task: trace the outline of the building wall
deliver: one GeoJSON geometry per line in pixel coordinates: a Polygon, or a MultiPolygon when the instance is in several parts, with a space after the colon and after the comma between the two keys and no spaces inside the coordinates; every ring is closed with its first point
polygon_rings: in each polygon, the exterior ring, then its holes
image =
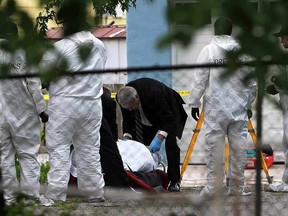
{"type": "MultiPolygon", "coordinates": [[[[165,16],[165,10],[167,6],[168,2],[165,0],[155,1],[151,2],[147,1],[137,1],[136,9],[130,8],[127,14],[127,61],[128,67],[154,66],[155,65],[170,65],[171,61],[171,49],[167,48],[163,50],[159,50],[156,46],[158,38],[163,34],[169,31],[169,26],[166,21],[165,16]]],[[[144,72],[129,72],[128,77],[128,81],[130,81],[142,77],[148,77],[155,78],[163,82],[171,87],[172,86],[171,71],[158,73],[153,71],[144,72]]]]}
{"type": "MultiPolygon", "coordinates": [[[[263,117],[262,126],[263,124],[262,139],[263,144],[267,144],[271,145],[275,153],[275,161],[283,161],[282,145],[283,127],[282,123],[283,119],[281,108],[275,106],[272,101],[277,103],[278,95],[273,97],[269,96],[264,98],[262,113],[263,117]]],[[[210,42],[214,34],[213,24],[215,21],[216,17],[211,17],[211,24],[206,25],[205,27],[192,35],[191,36],[193,39],[189,46],[183,47],[177,44],[172,44],[172,65],[191,64],[195,64],[197,60],[198,55],[202,48],[210,42]]],[[[173,88],[187,90],[189,91],[191,76],[194,70],[184,70],[180,71],[172,72],[172,78],[173,88]]],[[[205,160],[205,151],[204,149],[205,145],[204,132],[200,132],[194,148],[193,155],[190,159],[190,163],[203,163],[205,160]]],[[[181,159],[185,156],[193,132],[192,132],[195,127],[196,123],[189,115],[184,131],[182,140],[180,142],[181,146],[181,159]]],[[[252,120],[257,133],[256,114],[256,100],[252,105],[253,115],[252,120]]],[[[250,135],[248,133],[248,148],[255,148],[253,141],[250,135]]],[[[185,104],[186,113],[190,114],[190,108],[185,104]]],[[[188,102],[188,95],[183,95],[184,102],[188,102]]],[[[177,28],[184,28],[188,26],[177,26],[177,28]]],[[[235,28],[231,35],[235,34],[235,28]]]]}
{"type": "MultiPolygon", "coordinates": [[[[44,12],[44,7],[43,7],[39,4],[39,0],[16,0],[16,3],[19,8],[25,10],[34,21],[40,12],[44,12]]],[[[117,17],[112,16],[108,15],[104,17],[102,21],[102,25],[107,25],[113,21],[115,25],[125,25],[126,23],[126,13],[121,11],[118,7],[116,10],[117,14],[117,17]]],[[[54,27],[58,26],[57,25],[55,21],[49,21],[48,24],[48,28],[54,27]]],[[[93,21],[93,17],[92,17],[94,13],[92,6],[88,9],[88,11],[91,15],[91,24],[93,21]]]]}
{"type": "MultiPolygon", "coordinates": [[[[116,39],[102,39],[107,51],[108,61],[107,59],[106,69],[117,68],[127,68],[126,47],[126,42],[125,38],[121,39],[114,38],[116,39]]],[[[36,18],[40,12],[44,13],[44,7],[39,5],[39,0],[16,0],[16,3],[19,9],[26,11],[32,20],[36,23],[36,18]]],[[[122,84],[127,83],[127,73],[110,73],[104,75],[103,78],[104,83],[109,84],[122,84]]],[[[113,21],[114,21],[114,25],[126,24],[126,13],[121,11],[117,7],[117,17],[113,17],[108,15],[104,16],[102,24],[106,25],[113,21]]],[[[48,28],[57,27],[58,25],[53,21],[48,21],[48,28]]],[[[91,6],[89,10],[91,17],[94,12],[91,6]]]]}
{"type": "MultiPolygon", "coordinates": [[[[104,44],[106,49],[107,55],[106,69],[110,69],[125,68],[127,67],[127,59],[126,54],[127,50],[126,45],[126,39],[124,38],[118,38],[113,39],[100,39],[102,40],[104,44]]],[[[125,72],[117,72],[116,69],[114,73],[105,73],[102,78],[104,84],[126,84],[127,82],[127,73],[125,72]]]]}
{"type": "MultiPolygon", "coordinates": [[[[159,37],[169,31],[169,28],[173,28],[176,26],[170,26],[166,23],[165,12],[167,5],[167,1],[154,1],[152,4],[145,1],[137,2],[137,8],[129,11],[127,15],[127,51],[128,67],[150,66],[157,65],[166,65],[191,64],[196,63],[197,58],[200,51],[206,44],[208,44],[213,36],[213,24],[216,18],[211,15],[211,23],[193,35],[193,40],[189,46],[183,47],[176,43],[171,45],[171,47],[161,51],[157,50],[155,46],[159,37]]],[[[281,110],[274,105],[266,98],[263,105],[263,144],[270,144],[276,153],[275,161],[283,161],[282,144],[282,137],[283,131],[281,110]]],[[[174,89],[188,91],[190,90],[190,81],[193,70],[178,70],[173,72],[161,73],[154,72],[128,73],[128,81],[141,77],[151,77],[164,82],[174,89]]],[[[181,150],[181,161],[183,161],[190,143],[196,123],[191,117],[190,113],[190,109],[187,104],[184,107],[189,117],[188,117],[182,138],[178,143],[181,150]]],[[[201,131],[195,144],[193,153],[190,159],[190,163],[205,163],[205,143],[203,131],[201,131]]],[[[254,114],[252,120],[257,133],[255,101],[252,108],[254,114]]],[[[255,148],[254,143],[248,133],[248,148],[255,148]]],[[[188,102],[188,94],[182,95],[184,101],[188,102]]],[[[183,3],[184,1],[173,0],[173,1],[183,3]]],[[[276,95],[273,100],[278,100],[276,95]]],[[[182,28],[188,28],[184,24],[182,28]]],[[[188,1],[193,4],[194,0],[188,1]]],[[[176,27],[181,28],[181,26],[176,27]]]]}

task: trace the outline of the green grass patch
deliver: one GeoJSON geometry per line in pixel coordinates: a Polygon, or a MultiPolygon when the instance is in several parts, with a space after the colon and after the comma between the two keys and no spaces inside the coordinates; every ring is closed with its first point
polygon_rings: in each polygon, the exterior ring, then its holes
{"type": "MultiPolygon", "coordinates": [[[[50,169],[50,165],[48,161],[44,162],[46,163],[41,163],[40,166],[40,175],[39,182],[42,184],[48,183],[47,175],[50,169]]],[[[20,170],[20,166],[19,161],[17,156],[15,157],[16,173],[17,178],[19,181],[21,177],[20,170]]]]}

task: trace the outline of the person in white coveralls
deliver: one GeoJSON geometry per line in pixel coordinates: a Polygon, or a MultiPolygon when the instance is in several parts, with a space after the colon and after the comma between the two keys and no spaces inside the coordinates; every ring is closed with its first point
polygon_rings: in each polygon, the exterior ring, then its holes
{"type": "MultiPolygon", "coordinates": [[[[207,169],[207,185],[201,190],[200,196],[209,196],[215,193],[217,184],[216,179],[220,180],[221,185],[224,179],[224,173],[223,156],[225,144],[225,137],[227,136],[230,150],[229,159],[229,178],[228,195],[247,195],[244,191],[244,172],[247,158],[246,151],[246,145],[248,121],[248,117],[247,112],[256,96],[256,83],[251,80],[246,84],[243,83],[246,78],[253,70],[249,67],[241,67],[230,76],[224,79],[221,77],[225,71],[225,67],[215,68],[201,68],[194,72],[191,85],[191,91],[189,99],[189,105],[191,108],[191,115],[197,121],[199,117],[199,108],[202,106],[200,100],[203,96],[204,125],[203,127],[205,135],[205,147],[207,159],[206,163],[207,169]]],[[[214,25],[215,34],[210,43],[202,49],[198,57],[197,64],[203,64],[207,63],[216,64],[224,64],[227,62],[225,53],[239,47],[238,43],[231,36],[233,26],[231,21],[224,17],[217,19],[214,25]]],[[[248,60],[243,57],[242,61],[248,60]]]]}
{"type": "MultiPolygon", "coordinates": [[[[282,138],[283,149],[285,157],[285,166],[282,177],[282,182],[277,182],[269,185],[270,189],[273,191],[279,191],[288,192],[288,90],[287,86],[288,82],[288,70],[287,65],[279,66],[280,72],[281,73],[277,75],[272,77],[271,80],[274,83],[266,88],[267,93],[274,95],[279,93],[280,103],[283,114],[283,140],[282,138]]],[[[281,42],[284,48],[287,49],[288,47],[288,26],[284,26],[280,29],[281,30],[273,35],[281,38],[281,42]]]]}
{"type": "MultiPolygon", "coordinates": [[[[85,201],[90,202],[101,202],[105,201],[103,187],[105,185],[101,167],[99,150],[100,148],[100,136],[99,132],[102,118],[102,111],[101,96],[103,92],[102,87],[102,81],[99,74],[89,74],[81,76],[63,76],[49,84],[49,92],[50,100],[48,106],[48,111],[50,116],[50,120],[46,128],[46,141],[47,149],[49,154],[50,168],[48,175],[48,186],[44,197],[42,197],[42,203],[47,206],[51,205],[56,201],[66,201],[67,189],[70,173],[69,157],[70,151],[70,145],[73,143],[78,171],[78,188],[85,201]]],[[[75,72],[90,71],[104,69],[107,57],[104,44],[89,31],[81,31],[82,27],[73,24],[73,28],[80,31],[68,36],[54,44],[54,49],[48,51],[43,57],[43,67],[59,67],[66,61],[67,66],[66,70],[72,73],[75,72]],[[79,54],[79,48],[84,46],[90,50],[89,56],[83,61],[79,54]]],[[[65,17],[65,10],[70,7],[62,7],[58,15],[62,18],[64,27],[67,22],[72,23],[73,17],[65,17]]],[[[73,3],[77,4],[77,1],[73,3]]]]}
{"type": "MultiPolygon", "coordinates": [[[[37,160],[37,156],[41,142],[40,137],[41,124],[40,117],[43,123],[48,122],[48,116],[46,112],[46,105],[41,92],[41,82],[39,78],[36,77],[32,78],[10,79],[0,80],[0,161],[2,173],[2,187],[4,191],[4,197],[6,205],[17,204],[17,192],[26,196],[26,200],[35,201],[39,199],[39,193],[40,185],[39,180],[40,170],[40,166],[37,160]],[[17,155],[20,166],[20,183],[16,176],[15,161],[15,153],[17,155]]],[[[2,18],[0,32],[0,61],[1,65],[8,65],[11,75],[23,75],[31,72],[25,64],[25,53],[21,50],[17,50],[13,53],[8,51],[3,48],[18,39],[18,29],[16,24],[9,19],[3,20],[2,18]]]]}

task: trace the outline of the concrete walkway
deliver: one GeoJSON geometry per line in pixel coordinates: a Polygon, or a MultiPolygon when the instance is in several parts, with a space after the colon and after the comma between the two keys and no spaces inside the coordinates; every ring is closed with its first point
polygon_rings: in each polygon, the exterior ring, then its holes
{"type": "MultiPolygon", "coordinates": [[[[190,187],[204,186],[206,183],[206,167],[203,165],[188,165],[181,182],[181,186],[189,188],[190,187]]],[[[283,170],[284,170],[284,164],[273,164],[268,170],[269,176],[273,178],[273,182],[281,182],[283,170]]],[[[246,185],[254,185],[256,180],[256,169],[246,169],[245,172],[245,181],[246,185]]],[[[268,181],[266,175],[262,169],[261,174],[262,184],[268,184],[268,181]]]]}
{"type": "MultiPolygon", "coordinates": [[[[188,165],[185,172],[184,173],[181,183],[181,187],[186,188],[194,187],[203,186],[206,184],[206,166],[204,165],[195,165],[191,164],[193,165],[188,165]]],[[[281,182],[282,175],[284,168],[284,164],[274,164],[268,169],[269,175],[269,176],[273,178],[273,182],[281,182]]],[[[245,172],[245,181],[247,185],[251,185],[255,184],[256,176],[256,169],[246,169],[245,172]]],[[[49,161],[49,157],[47,153],[42,153],[38,155],[38,160],[40,163],[44,163],[47,161],[49,161]]],[[[262,183],[264,184],[268,184],[267,178],[266,175],[262,169],[261,175],[262,183]]]]}

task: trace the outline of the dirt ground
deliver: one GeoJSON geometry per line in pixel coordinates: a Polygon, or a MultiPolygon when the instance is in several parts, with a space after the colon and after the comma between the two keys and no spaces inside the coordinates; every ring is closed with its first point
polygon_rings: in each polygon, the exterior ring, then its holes
{"type": "MultiPolygon", "coordinates": [[[[77,195],[77,191],[69,190],[70,193],[65,203],[57,203],[53,206],[49,207],[45,207],[38,204],[33,206],[27,207],[21,210],[13,209],[14,211],[7,216],[65,216],[117,216],[171,216],[251,216],[255,215],[256,209],[261,211],[263,216],[284,216],[288,215],[287,203],[288,201],[288,193],[275,193],[267,191],[268,182],[264,173],[262,173],[262,185],[260,207],[257,203],[255,189],[255,170],[246,170],[245,173],[247,191],[253,192],[251,196],[241,197],[227,197],[225,192],[208,200],[201,199],[199,195],[201,189],[205,184],[207,180],[203,178],[205,171],[204,166],[188,166],[181,184],[181,191],[178,193],[159,193],[155,194],[147,193],[136,193],[131,190],[117,190],[105,187],[105,197],[106,201],[102,203],[84,203],[77,195]]],[[[273,182],[281,182],[284,165],[273,165],[269,170],[270,175],[273,176],[273,182]]],[[[42,193],[45,191],[45,186],[43,186],[42,193]]]]}
{"type": "MultiPolygon", "coordinates": [[[[256,200],[254,186],[250,186],[249,191],[252,191],[252,195],[244,197],[228,197],[224,193],[206,200],[200,198],[199,194],[201,187],[185,188],[178,193],[159,193],[155,194],[145,193],[140,194],[133,192],[130,190],[116,190],[110,189],[106,190],[105,195],[106,202],[100,203],[84,203],[82,200],[75,196],[69,196],[66,203],[56,203],[54,206],[46,207],[38,205],[28,207],[24,210],[31,211],[30,215],[45,216],[99,216],[106,215],[110,216],[114,215],[121,216],[139,216],[177,216],[226,216],[235,215],[248,216],[255,215],[255,208],[262,208],[262,216],[288,215],[288,210],[285,210],[288,199],[288,193],[274,193],[263,190],[261,198],[261,205],[256,207],[256,200]]],[[[22,215],[26,214],[18,214],[22,215]]]]}

